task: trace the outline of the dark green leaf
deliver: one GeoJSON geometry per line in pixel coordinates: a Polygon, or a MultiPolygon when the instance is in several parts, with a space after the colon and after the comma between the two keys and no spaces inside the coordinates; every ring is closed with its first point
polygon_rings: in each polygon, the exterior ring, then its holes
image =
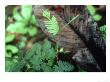
{"type": "Polygon", "coordinates": [[[54,67],[54,71],[59,72],[63,72],[68,71],[66,72],[71,71],[74,69],[74,66],[69,63],[65,61],[60,61],[59,60],[58,65],[54,65],[53,69],[54,67]]]}
{"type": "Polygon", "coordinates": [[[12,53],[10,52],[7,53],[6,51],[5,54],[6,52],[5,57],[12,57],[12,53]]]}
{"type": "Polygon", "coordinates": [[[12,71],[12,68],[14,64],[12,61],[6,61],[5,64],[5,71],[8,72],[12,71]]]}
{"type": "Polygon", "coordinates": [[[45,40],[43,46],[43,50],[46,51],[48,51],[46,50],[51,48],[51,42],[50,42],[47,40],[45,40]]]}

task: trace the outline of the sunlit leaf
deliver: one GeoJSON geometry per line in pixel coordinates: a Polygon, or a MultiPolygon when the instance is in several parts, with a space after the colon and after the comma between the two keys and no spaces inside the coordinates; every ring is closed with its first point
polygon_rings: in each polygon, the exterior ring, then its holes
{"type": "Polygon", "coordinates": [[[28,21],[30,19],[32,12],[32,5],[22,5],[21,8],[21,13],[24,18],[28,21]]]}
{"type": "Polygon", "coordinates": [[[28,32],[30,36],[35,36],[37,33],[37,29],[34,27],[30,28],[28,28],[28,32]]]}
{"type": "Polygon", "coordinates": [[[48,31],[54,35],[56,35],[57,34],[59,30],[59,26],[55,16],[52,16],[52,19],[48,21],[45,22],[45,25],[48,31]]]}
{"type": "Polygon", "coordinates": [[[32,15],[31,20],[30,20],[32,24],[36,25],[37,23],[37,21],[34,15],[32,15]]]}
{"type": "Polygon", "coordinates": [[[9,32],[15,33],[19,33],[23,34],[27,33],[27,29],[25,27],[24,29],[25,23],[21,22],[16,22],[12,24],[9,24],[6,30],[9,32]]]}
{"type": "Polygon", "coordinates": [[[87,8],[89,12],[91,15],[95,15],[96,11],[97,10],[93,7],[95,6],[89,5],[87,5],[87,8]]]}
{"type": "Polygon", "coordinates": [[[18,12],[16,8],[14,8],[13,11],[13,18],[17,21],[23,21],[23,19],[19,12],[18,12]]]}
{"type": "Polygon", "coordinates": [[[15,35],[8,34],[7,36],[6,34],[5,42],[8,43],[13,41],[15,37],[15,35]]]}
{"type": "Polygon", "coordinates": [[[96,21],[100,21],[102,17],[101,15],[97,14],[93,16],[94,20],[96,21]]]}
{"type": "Polygon", "coordinates": [[[6,50],[9,50],[14,54],[18,52],[18,48],[16,46],[12,45],[6,45],[6,50]]]}

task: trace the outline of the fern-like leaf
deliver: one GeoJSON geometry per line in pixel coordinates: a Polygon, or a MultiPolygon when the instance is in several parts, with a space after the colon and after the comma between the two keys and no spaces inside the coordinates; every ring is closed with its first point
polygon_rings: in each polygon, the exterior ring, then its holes
{"type": "Polygon", "coordinates": [[[69,63],[65,61],[60,61],[59,60],[58,65],[54,65],[53,69],[54,67],[54,71],[59,72],[68,72],[73,70],[74,68],[74,66],[69,63]]]}
{"type": "Polygon", "coordinates": [[[44,10],[46,11],[43,11],[43,16],[49,20],[50,20],[50,12],[48,10],[44,10]]]}
{"type": "Polygon", "coordinates": [[[103,37],[106,37],[106,25],[102,25],[104,26],[99,27],[99,30],[103,37]]]}
{"type": "Polygon", "coordinates": [[[55,60],[54,59],[56,55],[56,53],[51,44],[52,43],[47,40],[46,41],[45,39],[44,44],[41,45],[40,43],[36,43],[32,48],[32,50],[25,56],[29,56],[30,57],[27,57],[28,60],[31,64],[32,69],[36,71],[50,71],[48,70],[52,71],[51,66],[52,66],[54,61],[51,60],[55,60]],[[30,56],[28,55],[32,55],[30,56]]]}
{"type": "Polygon", "coordinates": [[[43,12],[43,16],[48,19],[47,20],[46,22],[45,20],[45,24],[47,31],[48,29],[48,32],[54,35],[56,35],[58,33],[59,29],[59,26],[56,18],[57,17],[53,16],[51,18],[50,13],[48,10],[46,10],[43,12]]]}

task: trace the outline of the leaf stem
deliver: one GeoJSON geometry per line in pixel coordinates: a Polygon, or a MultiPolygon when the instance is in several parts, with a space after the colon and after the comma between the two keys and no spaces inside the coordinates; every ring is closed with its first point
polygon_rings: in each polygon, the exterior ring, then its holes
{"type": "Polygon", "coordinates": [[[64,27],[66,27],[68,25],[77,18],[80,16],[78,14],[77,16],[72,18],[64,27]]]}

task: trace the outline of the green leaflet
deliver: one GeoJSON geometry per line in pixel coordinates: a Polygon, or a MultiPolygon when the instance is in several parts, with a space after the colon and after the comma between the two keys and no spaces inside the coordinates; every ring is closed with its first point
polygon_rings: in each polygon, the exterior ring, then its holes
{"type": "Polygon", "coordinates": [[[104,25],[99,28],[100,32],[105,33],[106,31],[106,25],[104,25]]]}
{"type": "Polygon", "coordinates": [[[5,42],[8,43],[14,40],[15,36],[15,35],[8,34],[7,36],[6,34],[6,37],[5,42]]]}
{"type": "Polygon", "coordinates": [[[8,32],[15,33],[26,34],[27,33],[27,29],[25,27],[25,23],[20,21],[21,22],[16,22],[8,25],[7,29],[5,30],[8,32]]]}
{"type": "Polygon", "coordinates": [[[93,19],[96,21],[100,21],[102,17],[101,15],[97,14],[93,16],[93,19]]]}
{"type": "Polygon", "coordinates": [[[102,25],[104,26],[99,27],[99,31],[103,37],[106,37],[106,25],[102,25]]]}
{"type": "Polygon", "coordinates": [[[54,65],[53,69],[54,67],[54,71],[59,72],[65,72],[72,71],[74,68],[74,66],[69,63],[65,61],[60,61],[59,60],[58,65],[54,65]]]}
{"type": "Polygon", "coordinates": [[[35,49],[36,47],[36,50],[32,52],[31,50],[30,53],[34,53],[33,54],[30,60],[29,60],[32,65],[32,68],[37,71],[42,71],[40,70],[47,71],[51,71],[52,70],[51,67],[52,66],[54,61],[52,61],[55,57],[56,54],[54,49],[52,47],[50,42],[46,40],[45,39],[44,44],[40,45],[42,44],[37,43],[32,49],[35,49]]]}
{"type": "Polygon", "coordinates": [[[29,20],[31,18],[32,10],[32,5],[22,5],[21,8],[21,13],[24,18],[24,19],[29,20]]]}
{"type": "Polygon", "coordinates": [[[51,19],[50,16],[50,12],[48,10],[44,10],[43,12],[43,16],[49,20],[51,19]]]}
{"type": "Polygon", "coordinates": [[[58,33],[59,29],[59,27],[56,17],[54,16],[51,17],[50,12],[48,10],[44,10],[42,16],[43,14],[43,18],[44,17],[48,20],[46,21],[45,22],[45,26],[49,33],[53,34],[51,35],[56,35],[58,33]]]}
{"type": "MultiPolygon", "coordinates": [[[[48,20],[46,21],[45,22],[45,26],[49,33],[52,33],[50,34],[54,35],[58,34],[59,28],[59,26],[57,20],[55,16],[51,16],[49,11],[48,10],[44,10],[42,16],[43,14],[43,18],[44,17],[48,20]]],[[[65,25],[63,26],[65,27],[73,21],[79,17],[79,15],[78,15],[74,17],[65,25]]]]}
{"type": "Polygon", "coordinates": [[[13,18],[17,21],[24,21],[22,16],[20,14],[16,8],[14,8],[13,11],[13,18]]]}
{"type": "Polygon", "coordinates": [[[87,5],[87,9],[89,13],[95,21],[100,21],[102,17],[101,15],[97,14],[95,7],[91,5],[87,5]]]}
{"type": "Polygon", "coordinates": [[[91,15],[95,15],[96,11],[97,10],[93,7],[95,6],[89,5],[87,5],[87,8],[89,12],[91,15]]]}
{"type": "Polygon", "coordinates": [[[6,50],[9,50],[14,54],[18,52],[18,48],[16,46],[12,45],[7,45],[6,48],[6,50]]]}

